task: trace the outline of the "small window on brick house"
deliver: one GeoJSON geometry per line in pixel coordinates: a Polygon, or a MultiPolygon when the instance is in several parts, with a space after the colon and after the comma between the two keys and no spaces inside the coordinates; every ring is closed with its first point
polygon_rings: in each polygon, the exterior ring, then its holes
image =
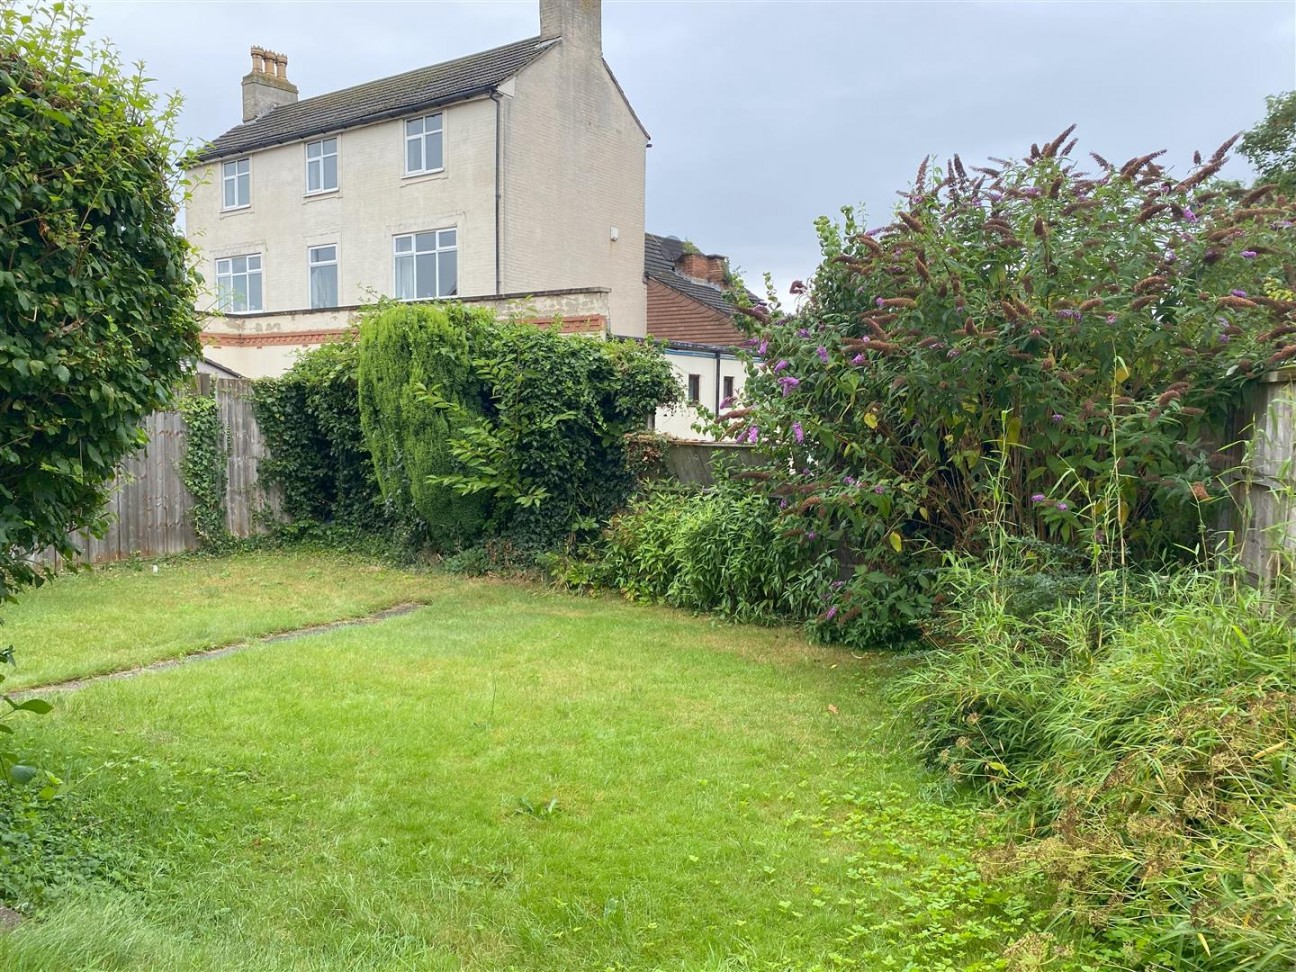
{"type": "Polygon", "coordinates": [[[687,396],[688,404],[696,406],[700,403],[700,386],[701,376],[698,374],[689,374],[687,382],[687,396]]]}

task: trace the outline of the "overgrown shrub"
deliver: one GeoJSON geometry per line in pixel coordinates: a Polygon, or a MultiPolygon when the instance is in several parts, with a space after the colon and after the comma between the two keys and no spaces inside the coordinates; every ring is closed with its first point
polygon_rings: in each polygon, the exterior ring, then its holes
{"type": "Polygon", "coordinates": [[[1220,577],[1189,573],[1170,578],[1143,578],[1144,591],[1130,591],[1124,574],[1100,575],[1094,598],[1060,600],[1051,608],[1025,617],[1009,609],[1008,573],[994,575],[975,562],[962,562],[950,574],[959,599],[941,631],[947,646],[932,653],[908,682],[903,712],[920,726],[921,752],[958,784],[1002,800],[1020,824],[1022,839],[996,856],[995,865],[1044,873],[1059,892],[1059,910],[1126,949],[1126,968],[1183,970],[1290,969],[1296,961],[1296,677],[1296,642],[1288,617],[1265,595],[1220,577]]]}
{"type": "Polygon", "coordinates": [[[259,466],[260,475],[281,489],[283,512],[296,521],[339,526],[367,532],[381,532],[391,528],[395,518],[383,500],[361,424],[357,390],[358,347],[354,335],[342,341],[321,346],[302,355],[288,372],[279,377],[259,380],[254,387],[254,411],[269,453],[259,466]]]}
{"type": "Polygon", "coordinates": [[[940,172],[923,166],[893,224],[867,231],[849,208],[842,223],[818,222],[824,258],[795,313],[750,309],[755,358],[741,407],[721,414],[718,429],[760,446],[772,458],[762,490],[781,501],[784,536],[824,535],[839,545],[853,573],[834,600],[841,639],[860,644],[908,629],[929,612],[933,594],[926,577],[941,551],[984,552],[991,496],[1013,534],[1086,551],[1086,559],[1158,563],[1201,545],[1208,505],[1223,496],[1221,440],[1227,415],[1246,382],[1296,355],[1296,303],[1265,294],[1265,280],[1296,277],[1296,207],[1264,187],[1248,191],[1209,181],[1224,163],[1227,144],[1180,181],[1146,155],[1117,166],[1095,156],[1096,174],[1086,174],[1071,157],[1070,129],[1020,161],[967,171],[957,157],[940,172]]]}
{"type": "Polygon", "coordinates": [[[591,579],[596,583],[622,591],[629,599],[656,601],[750,622],[809,621],[830,610],[821,592],[833,589],[837,566],[830,550],[821,543],[818,558],[808,563],[802,541],[780,534],[775,507],[766,497],[748,490],[729,478],[722,478],[715,488],[703,492],[666,484],[648,491],[608,525],[591,579]]]}
{"type": "Polygon", "coordinates": [[[459,472],[463,469],[452,453],[452,442],[470,425],[471,417],[482,414],[489,406],[486,388],[473,371],[471,349],[494,323],[488,311],[469,309],[457,304],[413,305],[386,302],[365,317],[360,330],[358,374],[358,400],[361,423],[383,497],[404,517],[417,518],[425,527],[428,542],[438,550],[453,550],[480,537],[490,509],[483,496],[458,493],[434,478],[459,472]],[[427,395],[436,395],[444,407],[432,406],[427,395]]]}
{"type": "Polygon", "coordinates": [[[143,444],[142,421],[167,401],[200,350],[194,306],[195,278],[188,265],[188,247],[176,224],[178,190],[172,136],[179,102],[159,100],[138,75],[125,69],[113,49],[86,42],[86,15],[62,4],[28,14],[11,3],[0,3],[0,312],[0,502],[0,598],[40,578],[29,553],[51,546],[66,557],[75,557],[68,531],[104,528],[107,491],[120,460],[143,444]]]}
{"type": "Polygon", "coordinates": [[[485,537],[507,538],[514,549],[538,551],[552,547],[571,534],[590,534],[625,501],[635,481],[627,461],[626,434],[642,426],[659,405],[673,402],[679,390],[667,363],[657,348],[632,342],[595,341],[525,324],[496,323],[486,314],[451,305],[381,307],[362,324],[360,350],[360,411],[385,496],[398,503],[407,503],[427,522],[432,542],[445,551],[485,537]]]}

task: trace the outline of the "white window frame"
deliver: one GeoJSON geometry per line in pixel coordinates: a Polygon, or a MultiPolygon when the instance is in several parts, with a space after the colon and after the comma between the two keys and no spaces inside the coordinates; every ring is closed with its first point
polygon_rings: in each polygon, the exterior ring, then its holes
{"type": "Polygon", "coordinates": [[[445,167],[445,112],[437,112],[432,114],[404,120],[402,127],[404,138],[403,168],[406,176],[422,175],[443,172],[445,167]],[[426,165],[428,160],[427,141],[428,137],[434,134],[438,137],[442,164],[434,168],[430,168],[426,165]],[[410,145],[415,142],[419,143],[420,161],[421,168],[409,169],[410,145]],[[411,134],[410,127],[415,122],[422,123],[420,132],[411,134]],[[436,131],[428,132],[428,123],[435,120],[436,131]]]}
{"type": "Polygon", "coordinates": [[[340,184],[340,137],[334,135],[305,143],[306,171],[306,195],[318,195],[338,191],[340,184]],[[325,159],[334,158],[334,169],[335,183],[330,186],[324,185],[325,159]],[[320,187],[311,189],[311,177],[313,168],[318,171],[320,187]],[[317,145],[320,153],[313,157],[311,153],[317,145]],[[326,149],[331,141],[332,151],[326,149]]]}
{"type": "Polygon", "coordinates": [[[218,309],[223,313],[228,314],[258,313],[263,311],[265,302],[264,279],[264,260],[261,252],[242,254],[236,254],[215,259],[218,309]],[[240,276],[245,278],[244,293],[250,296],[251,292],[250,282],[253,275],[259,278],[259,304],[254,307],[250,305],[242,309],[237,309],[227,305],[232,303],[233,287],[233,280],[240,276]],[[241,273],[235,273],[232,262],[241,259],[247,261],[245,268],[241,273]],[[253,260],[257,261],[255,268],[250,265],[253,260]],[[222,283],[229,280],[228,284],[222,283]]]}
{"type": "Polygon", "coordinates": [[[341,306],[340,253],[339,243],[322,243],[307,247],[307,276],[308,304],[311,309],[321,309],[341,306]],[[337,302],[331,305],[321,305],[317,306],[314,302],[313,272],[316,268],[330,267],[334,268],[334,286],[337,302]],[[326,248],[333,248],[333,260],[315,260],[316,251],[326,248]]]}
{"type": "Polygon", "coordinates": [[[398,300],[406,301],[440,299],[458,296],[459,291],[458,226],[449,226],[397,235],[393,236],[393,285],[392,292],[398,300]],[[417,259],[418,255],[437,255],[436,262],[438,277],[434,295],[429,297],[418,297],[417,259]],[[455,253],[455,284],[452,292],[443,294],[439,277],[440,263],[439,254],[452,251],[455,253]],[[414,264],[414,294],[406,296],[399,295],[400,274],[398,261],[403,258],[412,260],[414,264]],[[433,250],[418,250],[416,240],[419,235],[434,234],[436,242],[433,250]],[[448,232],[454,233],[454,242],[446,247],[441,245],[442,234],[448,232]],[[407,249],[401,249],[402,241],[409,241],[407,249]]]}
{"type": "Polygon", "coordinates": [[[229,160],[222,163],[222,211],[230,211],[250,208],[251,204],[250,176],[250,156],[239,159],[229,160]],[[245,180],[246,198],[243,202],[239,202],[238,184],[240,179],[245,180]],[[232,183],[234,187],[234,204],[227,204],[228,190],[232,183]],[[240,166],[244,167],[239,171],[240,166]]]}

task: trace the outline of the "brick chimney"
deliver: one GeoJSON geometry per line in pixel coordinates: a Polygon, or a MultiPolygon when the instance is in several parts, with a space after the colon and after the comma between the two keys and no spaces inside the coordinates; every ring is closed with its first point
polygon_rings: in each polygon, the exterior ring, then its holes
{"type": "Polygon", "coordinates": [[[694,252],[685,252],[677,262],[676,268],[679,273],[694,280],[724,287],[727,281],[727,258],[719,255],[710,255],[694,252]]]}
{"type": "Polygon", "coordinates": [[[601,57],[601,0],[539,0],[541,39],[547,41],[561,36],[565,43],[578,48],[591,50],[601,57]]]}
{"type": "Polygon", "coordinates": [[[242,79],[243,121],[248,122],[260,117],[277,107],[298,102],[298,88],[287,79],[287,56],[254,45],[251,49],[252,71],[242,79]]]}

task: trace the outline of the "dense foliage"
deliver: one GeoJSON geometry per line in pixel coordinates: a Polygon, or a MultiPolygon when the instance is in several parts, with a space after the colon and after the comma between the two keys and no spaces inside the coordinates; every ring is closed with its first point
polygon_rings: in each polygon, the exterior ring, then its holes
{"type": "Polygon", "coordinates": [[[1156,164],[1157,152],[1115,166],[1096,156],[1097,175],[1085,174],[1070,157],[1069,130],[1021,160],[967,172],[959,159],[930,176],[925,163],[894,224],[866,231],[849,208],[842,223],[818,222],[824,258],[795,314],[751,310],[757,354],[764,363],[746,384],[744,406],[719,416],[725,432],[759,444],[771,457],[762,488],[780,502],[785,535],[804,538],[808,564],[835,544],[849,573],[832,603],[840,638],[863,644],[895,632],[929,612],[932,595],[924,579],[936,551],[983,552],[991,520],[1020,536],[1073,546],[1100,562],[1158,561],[1200,544],[1208,505],[1224,494],[1220,445],[1226,418],[1247,381],[1296,356],[1296,303],[1264,292],[1296,273],[1296,208],[1264,187],[1248,192],[1209,182],[1224,162],[1227,144],[1180,181],[1156,164]]]}
{"type": "Polygon", "coordinates": [[[625,434],[643,425],[659,404],[672,402],[679,390],[667,363],[656,349],[631,342],[605,342],[569,337],[533,325],[496,323],[488,313],[452,305],[391,305],[378,308],[361,326],[359,371],[361,419],[385,497],[399,507],[412,509],[427,525],[430,544],[446,551],[485,536],[508,536],[526,549],[546,549],[573,532],[592,531],[624,501],[634,484],[626,453],[625,434]]]}
{"type": "Polygon", "coordinates": [[[1289,969],[1296,965],[1296,914],[1292,892],[1296,841],[1296,645],[1289,619],[1262,593],[1193,572],[1172,579],[1099,573],[1092,596],[1058,601],[1046,610],[1018,598],[1015,571],[996,572],[963,561],[950,572],[958,598],[941,634],[944,644],[909,681],[905,712],[919,728],[923,754],[953,782],[1005,801],[1021,824],[1021,838],[996,856],[996,863],[1013,871],[1041,873],[1059,890],[1058,908],[1077,924],[1118,945],[1119,968],[1188,970],[1289,969]]]}
{"type": "Polygon", "coordinates": [[[303,354],[283,376],[257,381],[253,398],[256,418],[269,454],[260,461],[259,474],[280,488],[283,513],[299,524],[308,522],[376,532],[391,527],[393,517],[384,503],[361,425],[357,388],[358,346],[353,336],[343,341],[327,344],[303,354]]]}
{"type": "Polygon", "coordinates": [[[1238,149],[1256,170],[1261,184],[1273,184],[1280,191],[1289,195],[1296,194],[1296,90],[1266,98],[1266,116],[1243,135],[1238,149]]]}
{"type": "Polygon", "coordinates": [[[807,563],[797,538],[785,537],[778,528],[776,510],[765,496],[747,490],[733,480],[722,479],[715,488],[704,492],[666,485],[649,490],[612,521],[605,534],[602,554],[588,580],[620,590],[630,599],[662,602],[749,622],[812,621],[824,609],[823,592],[831,589],[838,572],[835,560],[825,551],[815,563],[807,563]]]}
{"type": "Polygon", "coordinates": [[[165,402],[199,348],[186,244],[176,227],[176,195],[170,160],[176,103],[160,104],[139,76],[125,72],[111,49],[86,50],[84,17],[59,5],[38,17],[0,4],[0,264],[0,501],[0,597],[39,578],[23,552],[50,546],[71,555],[68,530],[101,526],[105,491],[119,460],[142,444],[141,420],[165,402]]]}
{"type": "Polygon", "coordinates": [[[228,457],[227,434],[220,422],[219,408],[214,394],[193,394],[181,399],[177,407],[185,419],[186,429],[180,472],[186,490],[193,501],[191,516],[197,538],[204,547],[218,547],[229,538],[225,508],[228,457]]]}

